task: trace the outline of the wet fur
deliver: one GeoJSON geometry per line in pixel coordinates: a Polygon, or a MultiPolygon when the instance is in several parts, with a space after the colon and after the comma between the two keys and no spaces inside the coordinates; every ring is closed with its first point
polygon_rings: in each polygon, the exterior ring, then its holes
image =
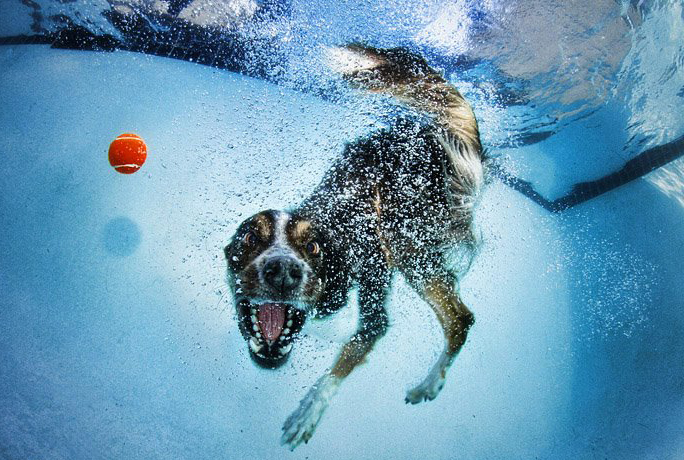
{"type": "Polygon", "coordinates": [[[317,270],[324,287],[310,309],[320,316],[332,314],[347,304],[348,291],[358,285],[360,312],[358,330],[344,347],[330,370],[309,392],[283,426],[282,442],[293,448],[310,438],[331,398],[344,378],[363,362],[377,340],[383,336],[388,326],[385,304],[394,274],[398,271],[433,309],[441,324],[445,339],[445,350],[423,382],[407,394],[406,401],[412,403],[433,399],[443,386],[449,366],[465,341],[474,316],[459,298],[457,286],[459,273],[449,261],[454,248],[462,248],[471,259],[477,244],[473,226],[473,212],[486,172],[486,159],[481,145],[475,116],[464,98],[420,57],[401,49],[382,50],[356,44],[331,51],[332,63],[350,83],[367,91],[385,94],[429,117],[427,122],[408,117],[398,119],[391,127],[349,144],[307,200],[289,213],[292,220],[306,226],[322,244],[324,265],[317,270]]]}

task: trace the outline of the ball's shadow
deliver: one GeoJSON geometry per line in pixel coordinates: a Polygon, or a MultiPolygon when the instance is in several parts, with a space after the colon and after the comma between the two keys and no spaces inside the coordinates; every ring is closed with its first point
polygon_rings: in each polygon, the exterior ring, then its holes
{"type": "Polygon", "coordinates": [[[118,217],[109,221],[104,227],[102,233],[102,242],[104,247],[107,252],[115,256],[122,257],[128,256],[134,253],[140,244],[141,240],[141,232],[138,225],[133,221],[126,217],[118,217]]]}

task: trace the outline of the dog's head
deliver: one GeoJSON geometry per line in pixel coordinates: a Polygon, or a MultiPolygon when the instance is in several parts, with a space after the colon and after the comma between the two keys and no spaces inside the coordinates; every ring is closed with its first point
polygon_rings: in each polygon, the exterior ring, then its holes
{"type": "Polygon", "coordinates": [[[326,282],[325,257],[325,243],[317,233],[310,221],[305,218],[279,211],[264,211],[249,218],[241,224],[225,250],[228,268],[228,280],[233,290],[240,330],[248,345],[250,356],[259,366],[274,369],[284,364],[292,349],[292,345],[314,305],[324,291],[326,282]]]}

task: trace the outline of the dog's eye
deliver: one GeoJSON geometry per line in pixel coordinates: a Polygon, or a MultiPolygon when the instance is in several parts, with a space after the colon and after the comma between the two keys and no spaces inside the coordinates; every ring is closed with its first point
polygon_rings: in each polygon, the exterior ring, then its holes
{"type": "Polygon", "coordinates": [[[258,236],[252,231],[248,231],[243,238],[243,242],[248,246],[254,246],[258,241],[258,236]]]}
{"type": "Polygon", "coordinates": [[[320,254],[321,249],[319,244],[315,241],[312,241],[307,244],[306,248],[307,252],[311,254],[312,255],[316,255],[320,254]]]}

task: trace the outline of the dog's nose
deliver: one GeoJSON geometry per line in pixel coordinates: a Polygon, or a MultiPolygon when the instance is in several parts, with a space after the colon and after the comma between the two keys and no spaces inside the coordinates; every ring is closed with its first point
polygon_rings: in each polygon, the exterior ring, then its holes
{"type": "Polygon", "coordinates": [[[295,290],[301,284],[303,276],[302,268],[297,261],[290,257],[279,256],[269,259],[265,264],[263,268],[263,276],[266,283],[272,288],[282,294],[288,294],[295,290]]]}

